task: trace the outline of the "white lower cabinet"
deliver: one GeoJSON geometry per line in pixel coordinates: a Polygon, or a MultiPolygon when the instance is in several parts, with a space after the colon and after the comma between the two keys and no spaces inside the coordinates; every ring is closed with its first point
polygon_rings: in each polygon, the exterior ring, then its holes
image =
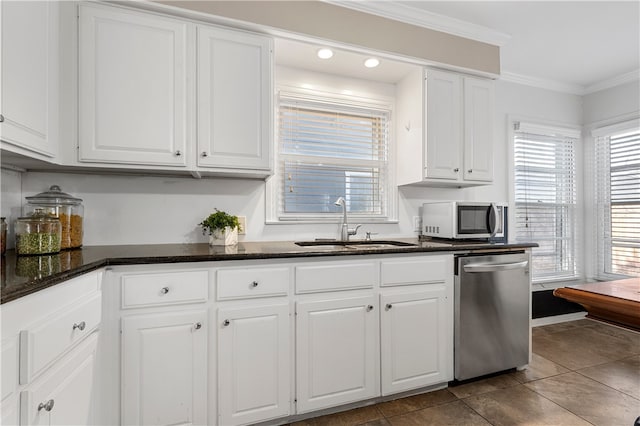
{"type": "Polygon", "coordinates": [[[406,293],[392,294],[384,294],[380,295],[381,317],[381,381],[382,395],[388,395],[408,390],[445,382],[452,379],[452,319],[448,304],[451,300],[444,284],[431,284],[406,293]]]}
{"type": "Polygon", "coordinates": [[[62,360],[35,381],[25,390],[21,392],[21,425],[88,425],[95,424],[92,405],[94,390],[94,379],[98,339],[97,333],[93,333],[81,344],[62,360]]]}
{"type": "Polygon", "coordinates": [[[319,300],[299,301],[296,305],[296,355],[297,413],[303,413],[371,398],[379,395],[378,303],[374,295],[369,296],[319,300]]]}
{"type": "Polygon", "coordinates": [[[128,425],[172,425],[207,424],[207,315],[206,310],[174,311],[123,317],[122,322],[122,423],[128,425]]]}
{"type": "Polygon", "coordinates": [[[217,317],[218,335],[218,424],[227,426],[232,425],[249,424],[290,415],[290,336],[289,303],[285,301],[274,304],[261,304],[250,307],[234,308],[219,308],[217,317]]]}
{"type": "Polygon", "coordinates": [[[99,387],[96,380],[99,331],[101,320],[101,290],[102,272],[95,271],[3,304],[0,308],[0,324],[2,328],[0,386],[2,401],[0,409],[0,425],[88,425],[97,424],[95,410],[99,387]]]}

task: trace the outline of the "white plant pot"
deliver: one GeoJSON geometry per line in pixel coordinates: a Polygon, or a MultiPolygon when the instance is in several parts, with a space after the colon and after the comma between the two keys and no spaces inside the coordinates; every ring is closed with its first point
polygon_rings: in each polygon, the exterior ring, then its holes
{"type": "Polygon", "coordinates": [[[209,246],[228,246],[237,245],[238,241],[238,228],[233,228],[227,227],[223,230],[215,230],[209,237],[209,246]]]}

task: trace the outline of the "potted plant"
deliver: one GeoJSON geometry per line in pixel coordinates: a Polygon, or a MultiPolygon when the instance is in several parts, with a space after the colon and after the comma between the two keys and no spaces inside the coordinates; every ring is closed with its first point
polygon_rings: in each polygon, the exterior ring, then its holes
{"type": "Polygon", "coordinates": [[[214,246],[221,246],[236,245],[238,241],[238,231],[241,230],[240,224],[237,216],[228,214],[215,208],[215,212],[211,214],[200,223],[199,224],[203,230],[203,235],[209,234],[209,245],[214,246]]]}

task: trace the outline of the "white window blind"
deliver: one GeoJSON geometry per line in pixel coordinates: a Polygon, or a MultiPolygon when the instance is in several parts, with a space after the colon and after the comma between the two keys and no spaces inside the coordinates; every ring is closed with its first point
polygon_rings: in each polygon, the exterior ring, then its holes
{"type": "Polygon", "coordinates": [[[328,213],[339,213],[340,207],[334,205],[335,200],[342,195],[345,199],[347,211],[355,217],[386,218],[387,214],[388,134],[389,110],[360,105],[356,106],[338,102],[285,96],[281,93],[279,97],[279,127],[278,177],[280,181],[278,215],[280,220],[294,220],[320,218],[328,213]]]}
{"type": "Polygon", "coordinates": [[[607,279],[614,275],[640,275],[640,129],[636,129],[618,132],[596,138],[596,187],[597,245],[598,273],[601,278],[607,279]]]}
{"type": "Polygon", "coordinates": [[[514,129],[515,183],[515,227],[515,241],[539,243],[539,247],[532,249],[532,280],[536,282],[572,279],[577,276],[576,253],[576,149],[579,133],[571,129],[560,129],[523,123],[515,123],[514,129]]]}

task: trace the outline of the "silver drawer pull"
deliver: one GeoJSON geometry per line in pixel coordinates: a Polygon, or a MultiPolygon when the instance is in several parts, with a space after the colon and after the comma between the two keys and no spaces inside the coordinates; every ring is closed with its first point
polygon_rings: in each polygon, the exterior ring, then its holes
{"type": "Polygon", "coordinates": [[[227,319],[223,321],[223,326],[228,326],[230,325],[230,321],[227,319]]]}
{"type": "Polygon", "coordinates": [[[176,150],[178,151],[175,151],[175,156],[176,156],[180,157],[182,154],[180,150],[176,150]]]}
{"type": "Polygon", "coordinates": [[[196,330],[200,330],[202,327],[202,326],[201,322],[197,322],[194,326],[195,331],[196,330]]]}
{"type": "Polygon", "coordinates": [[[373,310],[374,309],[373,305],[369,305],[366,307],[366,311],[369,312],[373,310]]]}
{"type": "Polygon", "coordinates": [[[167,287],[163,287],[160,291],[161,294],[164,295],[168,293],[169,292],[169,288],[167,287]]]}
{"type": "Polygon", "coordinates": [[[389,310],[394,306],[391,304],[387,304],[386,307],[387,310],[389,310]]]}
{"type": "Polygon", "coordinates": [[[39,404],[37,409],[40,411],[43,409],[48,412],[49,412],[53,409],[54,405],[54,401],[55,400],[51,399],[47,401],[47,402],[39,404]]]}
{"type": "Polygon", "coordinates": [[[258,281],[254,281],[251,283],[251,287],[255,288],[256,287],[260,284],[259,283],[258,281]]]}
{"type": "Polygon", "coordinates": [[[85,321],[83,321],[79,323],[74,323],[72,329],[74,330],[78,329],[81,331],[83,331],[85,329],[86,325],[85,321]]]}
{"type": "Polygon", "coordinates": [[[208,157],[208,153],[205,151],[204,150],[201,154],[202,157],[208,157]]]}
{"type": "Polygon", "coordinates": [[[453,171],[457,173],[459,172],[459,168],[454,168],[453,171]]]}

